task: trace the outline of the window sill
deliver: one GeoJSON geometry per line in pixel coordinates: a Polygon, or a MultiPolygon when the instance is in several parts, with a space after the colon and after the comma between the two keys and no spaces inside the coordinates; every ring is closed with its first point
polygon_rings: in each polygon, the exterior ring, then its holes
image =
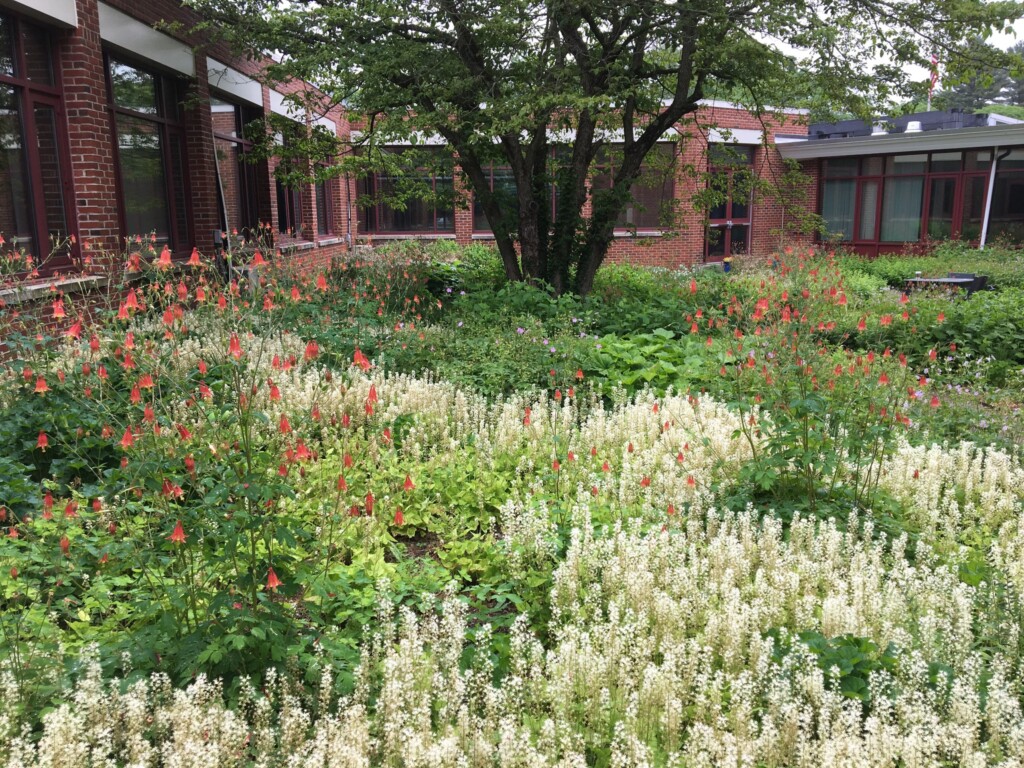
{"type": "Polygon", "coordinates": [[[639,230],[635,231],[629,230],[617,230],[613,233],[615,238],[627,238],[632,239],[664,237],[667,233],[663,230],[639,230]]]}
{"type": "Polygon", "coordinates": [[[322,238],[316,242],[317,247],[322,247],[335,245],[344,243],[344,238],[339,236],[331,236],[333,237],[322,238]]]}
{"type": "Polygon", "coordinates": [[[0,289],[0,305],[16,305],[44,299],[57,293],[68,295],[84,293],[91,289],[106,285],[108,281],[108,277],[104,275],[88,275],[66,278],[45,278],[20,286],[0,289]]]}
{"type": "Polygon", "coordinates": [[[432,233],[383,234],[375,233],[373,234],[365,234],[358,237],[360,241],[367,242],[393,240],[454,240],[456,237],[455,233],[446,234],[432,233]]]}

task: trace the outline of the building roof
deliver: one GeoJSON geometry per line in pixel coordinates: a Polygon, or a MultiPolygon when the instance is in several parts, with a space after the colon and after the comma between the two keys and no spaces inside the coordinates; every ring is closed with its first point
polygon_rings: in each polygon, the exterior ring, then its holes
{"type": "Polygon", "coordinates": [[[952,110],[943,112],[929,112],[890,118],[882,118],[872,124],[857,120],[811,124],[808,136],[779,136],[776,140],[778,150],[785,158],[799,160],[820,158],[913,152],[956,150],[1024,145],[1024,121],[998,115],[987,115],[952,110]]]}

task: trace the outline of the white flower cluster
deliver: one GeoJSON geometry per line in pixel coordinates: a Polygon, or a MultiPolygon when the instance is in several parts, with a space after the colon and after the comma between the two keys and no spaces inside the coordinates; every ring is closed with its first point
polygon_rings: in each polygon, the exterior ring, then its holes
{"type": "MultiPolygon", "coordinates": [[[[513,627],[510,668],[497,685],[488,653],[478,653],[467,670],[459,664],[467,647],[467,613],[453,593],[419,617],[404,609],[396,622],[385,597],[374,637],[367,640],[355,693],[331,709],[298,701],[281,678],[267,681],[272,702],[250,691],[238,711],[224,709],[219,686],[203,678],[177,692],[160,675],[121,691],[116,682],[104,686],[94,661],[70,702],[46,716],[38,744],[21,735],[8,741],[0,754],[8,768],[75,765],[200,766],[583,766],[595,750],[607,749],[610,765],[873,767],[880,766],[1019,766],[1024,764],[1024,713],[1020,707],[1021,658],[1006,650],[984,657],[974,650],[982,605],[947,566],[910,558],[901,542],[884,542],[854,520],[849,528],[797,518],[785,536],[780,522],[745,513],[710,512],[662,533],[621,529],[603,538],[578,529],[552,589],[552,639],[546,651],[521,620],[513,627]],[[868,702],[844,696],[839,668],[823,669],[811,646],[798,637],[807,629],[831,638],[848,634],[894,651],[895,663],[866,673],[868,702]]],[[[477,649],[487,648],[486,628],[476,636],[477,649]]],[[[1019,639],[1009,638],[1006,649],[1019,648],[1019,639]]]]}

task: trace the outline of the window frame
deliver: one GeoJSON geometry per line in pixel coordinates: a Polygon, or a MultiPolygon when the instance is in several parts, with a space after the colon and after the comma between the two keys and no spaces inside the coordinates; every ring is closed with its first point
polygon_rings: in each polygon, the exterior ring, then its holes
{"type": "MultiPolygon", "coordinates": [[[[674,201],[676,193],[676,164],[680,157],[678,143],[673,141],[658,141],[641,163],[639,174],[630,185],[630,198],[616,218],[614,229],[615,235],[649,233],[660,234],[670,229],[662,220],[662,214],[666,202],[674,201]],[[663,184],[668,186],[667,192],[663,190],[661,205],[653,212],[638,204],[636,189],[642,186],[645,171],[661,172],[661,169],[653,168],[648,161],[651,155],[664,150],[660,148],[668,148],[670,168],[664,169],[666,177],[663,184]],[[652,213],[657,217],[657,223],[638,225],[620,221],[621,217],[628,217],[634,211],[642,215],[652,213]]],[[[606,155],[604,159],[595,158],[591,171],[592,176],[591,189],[596,188],[598,181],[607,181],[607,185],[600,188],[611,189],[614,183],[612,174],[616,166],[607,160],[606,155]]],[[[612,151],[625,146],[617,141],[606,145],[612,151]]]]}
{"type": "Polygon", "coordinates": [[[720,142],[708,145],[708,172],[710,177],[726,174],[727,197],[725,201],[724,217],[711,217],[711,210],[707,210],[707,216],[703,249],[703,256],[705,263],[739,255],[749,254],[753,235],[752,219],[753,211],[753,196],[752,189],[745,200],[746,211],[744,216],[733,216],[733,207],[735,203],[733,198],[734,178],[737,172],[748,172],[753,178],[757,147],[753,145],[720,142]],[[746,157],[742,162],[720,163],[714,162],[714,147],[728,147],[732,152],[742,148],[746,157]],[[722,254],[711,254],[710,230],[722,230],[722,254]],[[745,243],[742,251],[735,251],[733,247],[733,230],[737,227],[746,227],[745,243]]]}
{"type": "MultiPolygon", "coordinates": [[[[33,259],[33,270],[41,276],[51,276],[74,266],[75,259],[79,253],[76,213],[72,182],[72,169],[60,66],[54,41],[57,30],[1,7],[0,14],[9,21],[13,74],[0,73],[0,86],[10,87],[16,102],[21,133],[20,139],[25,159],[24,171],[29,188],[26,199],[33,248],[41,253],[30,253],[33,259]],[[69,239],[66,247],[59,253],[47,247],[50,237],[43,171],[38,150],[38,131],[35,112],[39,106],[52,109],[54,118],[54,137],[65,231],[62,236],[69,239]],[[22,27],[26,23],[40,30],[47,36],[51,85],[28,78],[22,27]]],[[[9,238],[17,233],[3,233],[9,238]]]]}
{"type": "MultiPolygon", "coordinates": [[[[369,205],[358,206],[357,217],[360,235],[388,237],[456,237],[455,175],[453,166],[450,180],[452,187],[453,197],[451,209],[441,209],[436,201],[438,176],[436,169],[428,167],[417,167],[417,171],[430,174],[431,193],[435,198],[430,204],[432,208],[432,227],[420,229],[381,229],[380,224],[383,209],[393,207],[378,199],[381,179],[391,179],[396,177],[375,171],[362,177],[358,182],[359,196],[365,196],[375,201],[369,205]],[[452,225],[443,229],[438,228],[439,212],[450,212],[452,225]]],[[[391,145],[386,150],[400,154],[409,149],[422,151],[423,147],[408,145],[391,145]]],[[[436,151],[444,151],[445,147],[437,146],[436,151]]]]}
{"type": "Polygon", "coordinates": [[[187,193],[190,188],[187,130],[183,113],[176,120],[160,114],[172,97],[183,112],[181,86],[178,77],[146,62],[103,48],[104,75],[107,92],[107,106],[110,117],[110,130],[115,169],[115,181],[121,237],[146,236],[150,233],[129,232],[127,226],[127,209],[118,130],[118,115],[155,124],[161,140],[161,159],[164,171],[164,192],[167,204],[168,247],[175,258],[186,258],[195,240],[193,213],[187,193]],[[115,101],[111,68],[112,60],[152,76],[157,84],[156,90],[157,114],[149,114],[117,105],[115,101]],[[181,188],[186,191],[182,200],[184,208],[182,215],[185,232],[177,232],[179,212],[175,198],[174,175],[176,171],[173,152],[171,148],[172,139],[176,140],[180,150],[181,188]],[[174,90],[170,93],[164,92],[168,85],[174,90]]]}
{"type": "Polygon", "coordinates": [[[254,150],[253,142],[245,138],[245,126],[262,118],[262,109],[239,101],[214,89],[210,89],[211,131],[214,142],[214,167],[218,188],[218,216],[223,218],[222,223],[226,228],[223,233],[234,236],[234,232],[228,220],[227,202],[223,187],[223,171],[217,154],[218,150],[217,141],[230,142],[236,146],[240,168],[244,169],[239,175],[239,217],[243,222],[238,231],[246,229],[254,230],[260,227],[260,212],[265,194],[261,195],[262,187],[256,165],[247,161],[244,156],[254,150]],[[234,136],[218,131],[213,117],[213,99],[234,108],[234,136]]]}

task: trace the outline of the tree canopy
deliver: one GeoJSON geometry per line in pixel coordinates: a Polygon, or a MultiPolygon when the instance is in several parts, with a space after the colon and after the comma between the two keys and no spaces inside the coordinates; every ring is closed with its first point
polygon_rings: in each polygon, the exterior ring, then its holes
{"type": "Polygon", "coordinates": [[[704,100],[723,90],[761,114],[768,104],[793,107],[794,94],[811,93],[835,106],[861,115],[907,90],[904,63],[926,64],[932,51],[955,51],[1024,14],[1024,6],[1011,0],[577,0],[187,0],[231,42],[254,55],[277,52],[280,62],[269,71],[271,78],[305,78],[361,118],[356,140],[365,164],[380,156],[379,147],[439,137],[458,158],[459,169],[491,225],[509,279],[545,281],[557,290],[586,293],[613,240],[616,219],[628,203],[645,157],[704,100]],[[611,182],[590,197],[592,212],[584,217],[589,181],[599,156],[611,182]],[[510,168],[511,200],[493,190],[488,169],[493,165],[510,168]]]}

